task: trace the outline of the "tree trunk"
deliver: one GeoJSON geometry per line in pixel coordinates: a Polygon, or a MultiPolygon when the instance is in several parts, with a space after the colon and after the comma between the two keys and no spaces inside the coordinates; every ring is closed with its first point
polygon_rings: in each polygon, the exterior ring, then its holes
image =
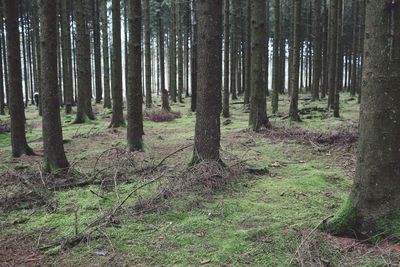
{"type": "Polygon", "coordinates": [[[359,14],[359,0],[353,0],[352,5],[353,15],[352,13],[353,21],[353,30],[352,51],[352,59],[351,70],[350,89],[350,93],[353,97],[354,96],[356,92],[357,76],[357,70],[356,72],[357,65],[358,43],[358,30],[359,24],[358,20],[359,14]]]}
{"type": "Polygon", "coordinates": [[[313,28],[314,44],[313,70],[312,93],[312,100],[315,100],[314,101],[319,99],[319,91],[321,72],[321,32],[320,28],[321,20],[321,0],[315,0],[315,16],[313,28]]]}
{"type": "Polygon", "coordinates": [[[127,138],[129,149],[132,151],[142,150],[143,119],[142,112],[142,96],[141,73],[141,41],[142,35],[141,28],[142,30],[141,19],[142,14],[141,7],[141,0],[132,0],[129,4],[129,29],[129,62],[135,62],[135,64],[130,64],[128,67],[128,79],[127,102],[127,118],[128,123],[127,128],[127,138]]]}
{"type": "Polygon", "coordinates": [[[61,17],[62,44],[62,64],[63,76],[64,96],[65,110],[67,114],[71,113],[73,101],[73,88],[72,65],[71,42],[70,25],[69,14],[67,4],[67,0],[61,0],[61,10],[62,8],[61,17]]]}
{"type": "Polygon", "coordinates": [[[197,0],[192,0],[192,40],[191,44],[192,49],[191,54],[191,88],[192,92],[191,105],[191,109],[193,112],[196,110],[197,100],[197,44],[198,40],[197,19],[197,0]]]}
{"type": "Polygon", "coordinates": [[[227,119],[230,115],[229,108],[229,36],[229,4],[229,0],[224,0],[224,78],[223,99],[223,117],[227,119]]]}
{"type": "Polygon", "coordinates": [[[25,103],[24,103],[26,108],[27,107],[29,102],[29,95],[28,82],[28,78],[27,73],[28,75],[27,68],[26,52],[25,33],[25,27],[24,16],[22,15],[23,11],[21,10],[20,9],[21,27],[20,25],[21,30],[22,40],[22,47],[23,51],[22,55],[23,59],[23,67],[24,73],[23,71],[24,79],[25,103]]]}
{"type": "Polygon", "coordinates": [[[57,80],[53,78],[57,76],[57,41],[58,35],[56,2],[53,0],[41,0],[41,6],[40,21],[41,25],[40,29],[41,45],[41,51],[47,51],[41,54],[42,74],[41,78],[43,109],[42,119],[43,131],[44,165],[44,169],[49,172],[56,169],[68,167],[68,162],[64,150],[61,124],[59,99],[58,95],[57,80]]]}
{"type": "Polygon", "coordinates": [[[273,52],[273,79],[272,102],[272,113],[276,113],[278,110],[279,86],[280,74],[279,54],[280,46],[279,47],[280,41],[280,2],[279,0],[275,0],[274,5],[274,29],[273,52]]]}
{"type": "Polygon", "coordinates": [[[152,106],[151,75],[151,68],[150,41],[150,35],[151,31],[150,26],[150,0],[145,0],[144,3],[144,22],[145,54],[145,65],[146,85],[145,83],[146,89],[146,107],[149,108],[152,106]]]}
{"type": "MultiPolygon", "coordinates": [[[[244,102],[245,104],[249,104],[250,100],[251,87],[250,76],[250,65],[251,67],[250,58],[250,53],[251,47],[250,49],[251,36],[250,34],[251,30],[250,26],[251,22],[250,23],[251,17],[251,5],[250,0],[246,0],[246,7],[247,11],[246,20],[246,32],[245,53],[245,67],[244,65],[245,70],[244,83],[245,87],[244,98],[244,102]]],[[[269,4],[269,0],[265,1],[269,4]]]]}
{"type": "Polygon", "coordinates": [[[124,125],[123,110],[122,84],[122,73],[121,38],[121,19],[120,4],[120,0],[112,0],[112,21],[113,37],[112,72],[112,102],[113,100],[112,109],[112,118],[110,126],[115,127],[119,127],[124,125]]]}
{"type": "Polygon", "coordinates": [[[359,52],[360,57],[360,61],[359,72],[357,81],[357,88],[356,90],[359,95],[358,96],[358,103],[362,102],[361,101],[361,80],[362,82],[364,59],[363,61],[364,50],[365,22],[366,13],[365,15],[366,10],[365,5],[366,7],[366,1],[362,0],[363,2],[361,3],[362,7],[360,8],[361,12],[361,16],[360,35],[359,33],[360,42],[359,40],[360,46],[360,54],[359,52]]]}
{"type": "MultiPolygon", "coordinates": [[[[354,182],[350,197],[341,210],[329,224],[331,230],[337,234],[361,235],[374,236],[384,230],[376,227],[388,216],[397,215],[400,207],[400,123],[400,96],[398,86],[400,82],[400,19],[400,5],[390,5],[388,10],[387,0],[369,0],[366,7],[366,32],[364,61],[362,97],[360,111],[360,131],[358,157],[354,182]]],[[[398,223],[397,217],[390,222],[398,223]]],[[[392,235],[389,231],[384,235],[392,235]]]]}
{"type": "Polygon", "coordinates": [[[17,2],[14,0],[5,0],[6,20],[6,26],[7,32],[6,36],[7,40],[7,46],[9,85],[8,93],[9,95],[9,100],[8,104],[10,113],[11,123],[11,135],[12,155],[17,158],[23,154],[32,155],[34,154],[33,150],[27,144],[25,133],[25,119],[23,97],[22,84],[20,44],[19,37],[18,13],[17,2]]]}
{"type": "Polygon", "coordinates": [[[238,34],[239,34],[237,30],[238,28],[238,22],[239,4],[239,0],[232,0],[232,8],[233,12],[232,17],[232,30],[231,51],[231,59],[230,74],[231,82],[230,89],[232,96],[232,100],[236,100],[237,98],[237,73],[238,51],[238,34]]]}
{"type": "MultiPolygon", "coordinates": [[[[165,68],[164,47],[164,30],[162,22],[162,15],[161,6],[159,10],[159,12],[160,12],[158,16],[159,36],[160,64],[161,89],[162,99],[162,110],[166,111],[170,111],[169,101],[168,92],[165,88],[165,68]]],[[[160,1],[160,5],[162,4],[162,0],[158,0],[160,1]]]]}
{"type": "Polygon", "coordinates": [[[86,115],[89,119],[94,120],[94,116],[91,105],[91,94],[92,90],[91,77],[90,50],[90,42],[88,28],[86,18],[88,17],[86,13],[86,7],[85,9],[86,0],[75,0],[76,22],[76,51],[77,71],[78,93],[77,115],[76,116],[75,123],[83,123],[86,119],[86,115]]]}
{"type": "Polygon", "coordinates": [[[328,78],[328,87],[329,91],[328,100],[328,109],[332,109],[334,106],[334,98],[336,83],[335,84],[336,78],[336,72],[337,64],[336,66],[337,58],[336,48],[337,44],[337,22],[338,4],[338,0],[330,0],[329,19],[329,40],[328,45],[329,55],[328,78]]]}
{"type": "Polygon", "coordinates": [[[108,28],[107,7],[107,0],[102,0],[101,4],[102,4],[101,8],[102,20],[102,38],[103,44],[102,42],[103,50],[103,64],[104,98],[104,108],[106,108],[110,109],[111,107],[110,86],[109,65],[109,57],[108,32],[108,28]]]}
{"type": "Polygon", "coordinates": [[[327,0],[323,0],[323,16],[324,20],[323,21],[323,25],[322,48],[323,52],[322,65],[322,75],[323,75],[321,91],[321,97],[323,100],[326,96],[326,94],[328,86],[328,60],[329,56],[328,51],[328,21],[327,0]]]}
{"type": "Polygon", "coordinates": [[[178,102],[183,103],[182,97],[183,89],[183,49],[182,28],[182,3],[177,2],[176,6],[177,20],[176,19],[177,24],[178,44],[178,96],[178,102]]]}
{"type": "Polygon", "coordinates": [[[338,4],[337,9],[338,7],[337,18],[337,29],[336,52],[336,68],[335,87],[334,110],[334,117],[339,117],[339,94],[341,90],[342,92],[343,82],[343,27],[343,0],[338,0],[338,4]]]}
{"type": "Polygon", "coordinates": [[[42,113],[41,90],[41,85],[40,81],[41,73],[41,64],[40,60],[41,56],[40,44],[39,29],[39,17],[38,13],[39,9],[38,2],[40,0],[33,0],[34,5],[33,3],[34,29],[34,36],[36,52],[36,59],[37,65],[36,63],[37,69],[37,78],[36,89],[35,91],[39,93],[39,114],[41,117],[42,113]]]}
{"type": "MultiPolygon", "coordinates": [[[[0,42],[0,115],[5,115],[5,96],[3,82],[3,65],[2,56],[3,48],[2,41],[4,37],[3,29],[1,26],[0,39],[1,39],[0,42]]],[[[1,13],[0,16],[2,16],[1,13]]],[[[0,19],[2,19],[1,17],[0,19]]]]}
{"type": "Polygon", "coordinates": [[[222,0],[208,1],[202,0],[198,2],[199,21],[198,58],[198,85],[197,108],[196,116],[194,153],[192,162],[196,163],[200,161],[215,160],[220,161],[220,156],[219,152],[220,146],[220,113],[221,113],[222,57],[221,53],[222,49],[222,0]]]}
{"type": "Polygon", "coordinates": [[[253,131],[257,131],[262,127],[269,127],[269,122],[266,111],[265,73],[265,69],[263,65],[265,62],[264,58],[265,48],[265,2],[261,0],[251,0],[251,51],[250,56],[251,54],[251,87],[250,108],[249,125],[253,131]]]}
{"type": "Polygon", "coordinates": [[[176,1],[178,0],[171,0],[170,15],[170,48],[169,59],[170,63],[169,67],[170,77],[169,86],[170,96],[173,102],[177,101],[176,95],[177,97],[177,90],[176,92],[177,87],[176,78],[176,13],[176,1]]]}
{"type": "Polygon", "coordinates": [[[294,18],[293,41],[293,63],[292,84],[291,89],[292,87],[292,92],[290,104],[290,108],[289,115],[291,120],[296,121],[301,121],[298,112],[298,103],[299,81],[299,62],[300,48],[300,40],[301,17],[301,0],[294,0],[294,13],[293,20],[294,18]]]}
{"type": "Polygon", "coordinates": [[[101,72],[101,57],[100,36],[99,15],[99,0],[93,0],[94,5],[93,8],[93,36],[94,44],[93,42],[94,48],[94,57],[95,65],[94,63],[95,73],[95,85],[96,97],[95,99],[96,103],[100,103],[103,97],[102,96],[101,72]]]}

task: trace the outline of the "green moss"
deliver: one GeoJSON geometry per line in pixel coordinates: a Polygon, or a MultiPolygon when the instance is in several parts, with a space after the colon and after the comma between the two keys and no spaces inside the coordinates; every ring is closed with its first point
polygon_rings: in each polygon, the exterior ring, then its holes
{"type": "Polygon", "coordinates": [[[329,221],[325,227],[330,232],[337,235],[346,234],[353,234],[358,221],[358,217],[356,208],[355,208],[352,203],[350,195],[338,211],[332,220],[329,221]]]}
{"type": "Polygon", "coordinates": [[[398,241],[400,240],[400,211],[395,211],[385,218],[378,222],[377,221],[376,227],[376,231],[377,235],[373,238],[374,243],[376,243],[380,240],[385,237],[390,237],[395,240],[398,241]]]}

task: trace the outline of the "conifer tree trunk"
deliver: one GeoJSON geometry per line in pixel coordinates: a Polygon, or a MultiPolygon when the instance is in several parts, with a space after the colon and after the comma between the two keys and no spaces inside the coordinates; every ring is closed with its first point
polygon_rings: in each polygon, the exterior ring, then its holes
{"type": "Polygon", "coordinates": [[[159,37],[159,45],[160,65],[160,86],[162,97],[162,110],[166,111],[170,111],[168,92],[165,87],[165,67],[164,46],[164,30],[162,20],[162,13],[161,8],[162,0],[159,0],[160,4],[160,9],[158,16],[159,37]]]}
{"type": "Polygon", "coordinates": [[[278,110],[278,101],[280,73],[279,54],[280,46],[279,48],[280,38],[280,2],[279,0],[275,0],[274,3],[274,29],[273,52],[273,78],[272,103],[272,113],[276,113],[278,110]]]}
{"type": "Polygon", "coordinates": [[[251,58],[251,85],[250,108],[249,125],[253,131],[257,131],[262,127],[270,127],[266,111],[265,73],[264,74],[265,69],[263,65],[265,62],[264,58],[265,48],[265,4],[264,0],[251,0],[251,54],[250,52],[251,58]]]}
{"type": "Polygon", "coordinates": [[[60,109],[57,84],[57,80],[53,78],[57,76],[57,41],[58,35],[56,2],[53,0],[41,0],[40,20],[41,22],[40,32],[41,44],[41,51],[47,51],[41,54],[42,74],[41,80],[42,90],[43,113],[42,117],[43,131],[44,165],[44,169],[49,172],[55,169],[64,168],[68,167],[68,162],[66,158],[64,150],[62,132],[60,114],[60,109]]]}
{"type": "Polygon", "coordinates": [[[170,96],[173,102],[177,102],[177,93],[176,88],[177,90],[176,73],[176,1],[178,0],[171,0],[170,13],[170,42],[169,63],[169,69],[170,75],[169,86],[170,96]]]}
{"type": "Polygon", "coordinates": [[[112,0],[112,22],[113,36],[112,73],[112,112],[112,118],[110,126],[115,127],[119,127],[124,125],[123,110],[122,84],[122,66],[121,43],[121,21],[120,0],[112,0]]]}
{"type": "Polygon", "coordinates": [[[343,51],[342,53],[343,47],[343,4],[342,0],[338,0],[338,4],[337,9],[338,7],[337,18],[337,29],[336,52],[337,55],[336,60],[336,68],[335,87],[334,110],[334,117],[339,117],[339,94],[341,90],[342,92],[343,82],[343,51]]]}
{"type": "Polygon", "coordinates": [[[183,48],[182,27],[182,3],[177,2],[176,6],[176,10],[177,16],[176,23],[177,21],[177,27],[178,43],[177,41],[178,47],[178,98],[178,102],[183,103],[182,97],[183,89],[183,48]]]}
{"type": "MultiPolygon", "coordinates": [[[[247,11],[246,18],[246,30],[245,61],[245,67],[244,65],[245,70],[244,83],[245,84],[244,101],[245,104],[249,104],[250,100],[251,87],[250,76],[250,63],[250,52],[251,48],[250,47],[251,37],[250,33],[251,31],[250,27],[251,23],[251,5],[250,0],[246,0],[246,7],[247,11]]],[[[265,1],[268,3],[269,1],[270,0],[265,1]]]]}
{"type": "Polygon", "coordinates": [[[323,0],[323,19],[324,17],[323,24],[322,47],[323,52],[322,65],[322,74],[323,76],[321,90],[321,97],[323,100],[326,96],[326,94],[328,86],[328,60],[329,56],[328,49],[328,21],[327,0],[323,0]]]}
{"type": "Polygon", "coordinates": [[[270,0],[265,0],[265,10],[266,14],[265,17],[265,30],[266,34],[265,39],[265,49],[266,51],[264,56],[265,58],[265,64],[264,62],[265,70],[265,76],[266,96],[269,96],[269,38],[270,30],[269,32],[270,24],[269,22],[270,18],[270,0]]]}
{"type": "Polygon", "coordinates": [[[64,95],[65,111],[67,114],[71,113],[73,101],[73,88],[72,65],[71,43],[70,24],[69,15],[68,4],[67,6],[68,0],[61,0],[61,20],[62,42],[62,61],[63,79],[64,95]]]}
{"type": "Polygon", "coordinates": [[[7,40],[7,53],[9,70],[9,90],[8,88],[9,100],[8,105],[10,113],[11,123],[11,139],[12,153],[13,157],[18,157],[23,154],[32,155],[34,154],[33,150],[27,144],[25,133],[25,119],[23,99],[21,66],[20,49],[18,17],[18,13],[17,2],[14,0],[5,0],[6,20],[6,28],[7,32],[6,36],[7,40]]]}
{"type": "MultiPolygon", "coordinates": [[[[32,69],[32,51],[31,53],[32,45],[32,36],[31,25],[30,27],[31,22],[29,18],[30,14],[28,13],[26,16],[28,24],[27,26],[28,30],[27,41],[27,52],[28,62],[28,66],[30,81],[30,90],[31,100],[31,104],[34,105],[34,96],[33,98],[34,92],[34,77],[32,69]]],[[[1,54],[0,56],[0,62],[1,60],[1,54]]]]}
{"type": "Polygon", "coordinates": [[[196,113],[195,140],[193,158],[192,162],[196,163],[200,161],[220,160],[220,115],[222,107],[221,100],[222,70],[222,4],[222,0],[207,1],[201,0],[198,3],[199,23],[198,28],[199,32],[198,45],[198,91],[196,113]]]}
{"type": "Polygon", "coordinates": [[[22,40],[22,45],[23,53],[22,51],[23,62],[23,66],[24,74],[23,72],[24,77],[25,101],[25,107],[27,107],[29,102],[29,95],[28,82],[28,78],[26,54],[25,32],[25,27],[24,16],[22,15],[23,11],[24,10],[20,10],[21,16],[21,27],[20,25],[21,30],[22,40]]]}
{"type": "Polygon", "coordinates": [[[146,107],[149,108],[152,106],[152,97],[151,92],[152,94],[151,85],[151,64],[150,43],[150,31],[151,33],[150,24],[150,0],[145,0],[144,3],[144,22],[145,54],[145,65],[146,85],[145,83],[146,89],[146,107]]]}
{"type": "Polygon", "coordinates": [[[356,90],[358,94],[358,103],[362,102],[361,101],[361,84],[363,77],[363,68],[364,62],[363,58],[364,52],[365,29],[366,11],[366,1],[362,0],[360,9],[361,11],[361,16],[360,35],[359,33],[360,42],[359,40],[360,46],[360,54],[359,52],[360,58],[360,64],[358,77],[357,81],[357,88],[356,90]]]}
{"type": "Polygon", "coordinates": [[[90,50],[90,42],[88,28],[86,20],[87,16],[86,11],[86,0],[75,0],[76,24],[76,64],[77,72],[78,94],[77,113],[75,123],[83,123],[86,119],[86,115],[89,119],[94,120],[94,116],[91,105],[91,94],[92,90],[91,77],[90,50]]]}
{"type": "Polygon", "coordinates": [[[328,78],[328,87],[329,91],[328,100],[328,109],[332,109],[334,106],[334,97],[336,84],[335,83],[336,79],[337,57],[336,49],[337,43],[337,22],[338,4],[338,0],[330,0],[329,17],[329,40],[328,45],[329,55],[328,78]]]}
{"type": "Polygon", "coordinates": [[[238,33],[237,31],[238,25],[239,0],[232,0],[232,8],[233,12],[232,17],[232,30],[231,51],[230,76],[231,80],[230,90],[232,95],[232,100],[236,100],[237,98],[237,77],[238,47],[238,33]]]}
{"type": "Polygon", "coordinates": [[[100,36],[99,15],[99,0],[93,0],[94,5],[93,8],[93,21],[94,19],[93,26],[94,53],[94,57],[95,65],[94,63],[95,71],[95,85],[96,97],[95,99],[96,103],[100,103],[100,102],[103,98],[102,94],[101,73],[101,57],[100,36]]]}
{"type": "Polygon", "coordinates": [[[224,78],[223,99],[223,117],[227,119],[230,115],[229,108],[229,45],[230,47],[229,40],[229,7],[229,0],[224,0],[224,78]]]}
{"type": "Polygon", "coordinates": [[[353,30],[352,51],[352,57],[351,72],[350,89],[350,93],[353,97],[354,96],[356,92],[357,76],[357,72],[356,70],[357,66],[358,44],[358,30],[359,24],[358,20],[359,14],[359,0],[353,0],[352,5],[352,9],[353,15],[352,13],[353,21],[353,30]]]}
{"type": "Polygon", "coordinates": [[[312,93],[312,100],[315,100],[314,101],[319,99],[319,91],[321,72],[321,32],[320,28],[321,22],[321,0],[315,0],[315,16],[313,28],[314,44],[313,70],[312,93]]]}
{"type": "Polygon", "coordinates": [[[294,3],[294,15],[293,17],[294,21],[293,38],[293,69],[292,78],[291,83],[292,81],[292,87],[291,85],[292,90],[289,115],[291,120],[296,121],[301,121],[298,112],[298,103],[299,81],[299,60],[300,50],[302,47],[300,49],[300,39],[301,17],[301,0],[294,0],[293,5],[294,3]]]}
{"type": "Polygon", "coordinates": [[[142,150],[143,119],[142,112],[142,97],[141,62],[142,58],[141,57],[142,27],[141,18],[142,14],[141,5],[141,0],[131,0],[129,3],[129,58],[129,62],[135,62],[135,64],[129,64],[128,69],[128,78],[127,101],[127,118],[128,123],[127,128],[127,138],[129,149],[132,151],[142,150]]]}
{"type": "Polygon", "coordinates": [[[197,49],[198,36],[197,23],[197,0],[192,0],[192,37],[191,48],[192,46],[191,55],[191,88],[192,92],[191,105],[191,109],[193,112],[196,110],[197,98],[197,54],[198,56],[197,49]]]}
{"type": "MultiPolygon", "coordinates": [[[[0,115],[5,115],[5,96],[3,82],[3,62],[2,58],[3,48],[2,41],[4,37],[3,30],[3,28],[1,28],[0,35],[0,75],[0,115]]],[[[2,16],[1,13],[0,16],[2,16]]]]}
{"type": "MultiPolygon", "coordinates": [[[[377,232],[377,224],[389,216],[398,214],[400,206],[400,138],[400,104],[399,86],[400,82],[400,19],[400,5],[388,5],[386,0],[368,0],[366,7],[366,31],[364,63],[360,112],[360,131],[358,157],[354,182],[349,199],[344,205],[339,213],[329,223],[330,229],[337,234],[347,234],[351,235],[355,233],[359,236],[374,236],[377,232]],[[387,33],[391,30],[391,36],[387,33]]],[[[392,223],[398,223],[397,219],[393,219],[392,223]]]]}
{"type": "Polygon", "coordinates": [[[37,76],[37,81],[35,91],[39,93],[39,113],[40,117],[42,114],[42,110],[41,91],[41,86],[40,82],[41,72],[41,64],[40,60],[41,56],[40,44],[39,29],[39,17],[38,13],[39,9],[38,2],[40,0],[33,0],[33,4],[34,30],[34,36],[35,44],[36,56],[37,76]]]}
{"type": "Polygon", "coordinates": [[[106,108],[110,109],[111,107],[110,86],[109,58],[109,52],[108,31],[108,26],[107,5],[107,0],[102,0],[101,4],[102,4],[101,8],[102,20],[102,32],[103,64],[103,70],[104,92],[104,108],[106,108]]]}
{"type": "Polygon", "coordinates": [[[185,54],[184,53],[185,71],[185,87],[186,95],[184,96],[188,97],[190,96],[189,91],[189,49],[190,29],[191,24],[190,7],[190,3],[186,1],[185,6],[185,35],[184,44],[185,50],[184,48],[185,54]]]}

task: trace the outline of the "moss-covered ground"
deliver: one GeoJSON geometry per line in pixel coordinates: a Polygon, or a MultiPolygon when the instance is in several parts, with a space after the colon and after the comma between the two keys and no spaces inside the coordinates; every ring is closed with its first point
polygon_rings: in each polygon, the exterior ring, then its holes
{"type": "MultiPolygon", "coordinates": [[[[301,116],[303,122],[290,122],[286,117],[289,105],[288,97],[280,96],[279,115],[269,117],[276,133],[262,131],[256,134],[248,130],[248,110],[241,104],[231,104],[231,122],[223,124],[226,120],[221,117],[221,154],[224,162],[231,167],[239,159],[260,167],[268,167],[270,173],[261,175],[243,175],[232,180],[232,185],[212,195],[200,195],[188,192],[168,200],[162,207],[149,211],[138,212],[132,208],[139,197],[152,196],[157,192],[157,185],[146,186],[128,200],[116,223],[96,231],[77,245],[63,250],[41,248],[83,230],[88,223],[99,216],[99,206],[103,212],[115,206],[118,201],[113,189],[103,193],[104,199],[95,195],[99,188],[97,184],[54,191],[49,196],[51,205],[31,205],[14,203],[19,208],[1,207],[0,214],[1,231],[0,238],[0,265],[9,266],[197,266],[204,264],[217,266],[398,266],[400,258],[400,247],[383,239],[376,245],[363,244],[351,239],[331,236],[314,229],[324,219],[335,213],[347,198],[352,184],[355,162],[356,143],[318,143],[314,133],[328,136],[333,133],[357,131],[359,106],[356,99],[351,100],[347,93],[341,95],[341,118],[335,118],[328,112],[319,111],[316,107],[326,108],[326,100],[311,102],[308,94],[301,94],[300,109],[311,108],[301,116]],[[303,134],[290,136],[292,130],[303,134]]],[[[71,124],[75,115],[62,115],[63,131],[66,154],[72,166],[89,174],[101,152],[113,147],[124,148],[126,143],[126,128],[110,129],[111,113],[100,105],[95,105],[96,120],[79,125],[71,124]]],[[[172,110],[181,112],[181,117],[169,122],[156,123],[149,121],[144,122],[144,141],[147,147],[145,152],[133,154],[132,158],[154,165],[172,152],[193,142],[195,119],[195,114],[189,110],[191,98],[185,98],[185,104],[172,104],[172,110]]],[[[34,106],[30,106],[27,111],[27,138],[30,145],[39,155],[32,157],[10,158],[10,134],[0,134],[0,172],[4,174],[10,170],[22,171],[30,168],[39,171],[42,160],[41,121],[34,106]]],[[[191,160],[192,149],[188,148],[166,159],[159,172],[184,166],[191,160]]],[[[147,180],[138,173],[135,181],[118,183],[118,193],[121,199],[138,186],[147,180]]],[[[0,199],[11,198],[20,184],[0,188],[0,199]]],[[[0,184],[11,183],[0,177],[0,184]]],[[[0,116],[0,120],[6,121],[9,116],[0,116]]],[[[155,98],[155,110],[160,101],[155,98]]]]}

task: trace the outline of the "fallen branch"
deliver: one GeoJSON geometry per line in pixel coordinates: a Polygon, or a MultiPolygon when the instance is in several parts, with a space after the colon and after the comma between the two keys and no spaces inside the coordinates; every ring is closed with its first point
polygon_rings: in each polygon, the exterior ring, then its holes
{"type": "Polygon", "coordinates": [[[192,144],[185,146],[171,153],[162,159],[152,170],[153,171],[159,167],[165,160],[177,153],[189,147],[193,146],[193,144],[192,144]]]}

